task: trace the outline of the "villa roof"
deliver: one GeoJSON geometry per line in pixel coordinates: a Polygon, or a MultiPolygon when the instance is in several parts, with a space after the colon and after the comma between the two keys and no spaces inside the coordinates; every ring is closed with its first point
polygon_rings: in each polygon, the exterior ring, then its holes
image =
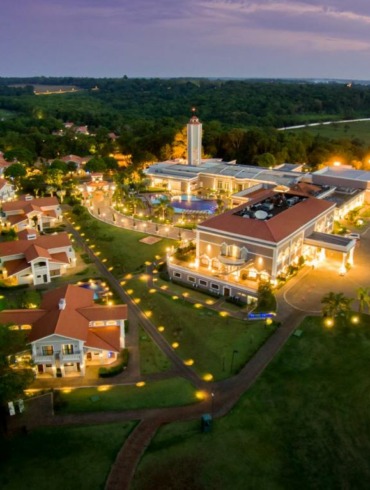
{"type": "Polygon", "coordinates": [[[20,197],[17,201],[14,201],[3,203],[3,210],[5,213],[11,211],[19,211],[23,210],[25,212],[26,209],[31,210],[37,210],[41,211],[45,207],[59,206],[59,202],[57,198],[53,196],[54,197],[48,197],[28,199],[30,197],[25,195],[20,197]]]}
{"type": "Polygon", "coordinates": [[[250,201],[241,205],[218,216],[213,217],[201,223],[197,228],[202,231],[211,230],[232,234],[273,243],[277,243],[288,237],[301,227],[318,217],[323,213],[335,207],[335,204],[322,200],[311,197],[308,197],[294,205],[283,210],[279,213],[269,219],[259,219],[245,218],[236,213],[248,207],[256,204],[265,199],[270,198],[277,194],[270,190],[261,189],[250,195],[250,201]]]}
{"type": "Polygon", "coordinates": [[[25,260],[27,259],[21,258],[23,259],[18,259],[7,261],[3,266],[6,270],[9,277],[14,275],[29,268],[30,268],[30,264],[25,260]]]}
{"type": "Polygon", "coordinates": [[[45,235],[37,236],[35,239],[31,240],[26,239],[0,243],[0,257],[4,257],[19,254],[26,254],[27,250],[33,246],[37,246],[42,248],[50,252],[50,250],[57,248],[67,247],[71,246],[71,242],[67,233],[66,232],[62,232],[54,235],[45,235]]]}
{"type": "Polygon", "coordinates": [[[27,262],[30,262],[38,258],[52,259],[48,251],[44,248],[34,244],[31,244],[27,250],[25,252],[25,258],[27,262]]]}
{"type": "Polygon", "coordinates": [[[94,305],[84,308],[80,308],[80,313],[86,318],[90,321],[118,320],[123,318],[127,316],[127,305],[104,306],[100,305],[94,305]]]}
{"type": "Polygon", "coordinates": [[[117,326],[108,326],[110,327],[88,328],[88,335],[85,344],[86,347],[119,352],[120,348],[120,328],[117,326]]]}
{"type": "Polygon", "coordinates": [[[120,345],[120,329],[118,325],[103,327],[90,327],[90,321],[99,320],[123,320],[127,318],[127,305],[120,305],[115,307],[103,306],[94,307],[93,291],[74,285],[67,285],[50,291],[44,294],[40,308],[36,310],[9,310],[0,312],[0,323],[31,324],[32,328],[28,339],[33,342],[52,335],[58,335],[83,341],[87,346],[98,349],[119,351],[120,345]],[[65,302],[65,307],[61,309],[59,305],[62,298],[65,302]]]}

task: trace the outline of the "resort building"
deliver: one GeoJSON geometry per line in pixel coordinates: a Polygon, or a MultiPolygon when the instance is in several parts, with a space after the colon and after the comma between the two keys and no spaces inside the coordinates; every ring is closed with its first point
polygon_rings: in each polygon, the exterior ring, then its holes
{"type": "Polygon", "coordinates": [[[85,376],[86,366],[103,365],[108,365],[116,361],[120,350],[125,347],[125,321],[127,317],[127,305],[108,306],[96,305],[93,299],[93,291],[73,285],[68,285],[45,293],[40,308],[36,309],[4,310],[0,312],[0,323],[13,325],[14,329],[28,330],[28,338],[31,348],[31,353],[37,375],[62,376],[85,376]]]}
{"type": "Polygon", "coordinates": [[[76,264],[76,259],[74,249],[67,233],[63,233],[39,236],[34,229],[25,229],[18,234],[18,240],[0,243],[0,279],[7,285],[12,286],[24,284],[35,285],[50,283],[53,278],[58,277],[65,274],[69,268],[73,268],[76,264]]]}
{"type": "Polygon", "coordinates": [[[189,264],[177,259],[175,254],[168,257],[168,269],[171,278],[224,296],[255,296],[259,280],[275,282],[280,278],[285,278],[290,266],[306,261],[318,266],[325,257],[327,251],[335,252],[341,260],[341,268],[353,263],[355,240],[332,234],[336,203],[314,197],[309,194],[316,187],[308,185],[284,192],[261,188],[250,191],[246,202],[220,215],[209,218],[196,227],[196,251],[195,260],[189,264]]]}
{"type": "Polygon", "coordinates": [[[30,195],[24,195],[18,201],[4,202],[2,206],[2,220],[3,226],[9,226],[18,231],[29,228],[34,228],[42,232],[45,228],[51,228],[57,226],[62,221],[62,211],[58,199],[55,197],[51,197],[35,198],[30,195]]]}

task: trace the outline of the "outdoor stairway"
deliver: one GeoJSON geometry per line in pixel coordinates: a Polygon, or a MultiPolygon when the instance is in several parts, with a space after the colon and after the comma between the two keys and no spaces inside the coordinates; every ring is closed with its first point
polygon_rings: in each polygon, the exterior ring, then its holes
{"type": "Polygon", "coordinates": [[[140,459],[150,442],[152,438],[162,423],[157,419],[148,419],[140,422],[132,432],[120,450],[115,461],[112,466],[105,485],[105,490],[129,490],[131,482],[140,459]]]}

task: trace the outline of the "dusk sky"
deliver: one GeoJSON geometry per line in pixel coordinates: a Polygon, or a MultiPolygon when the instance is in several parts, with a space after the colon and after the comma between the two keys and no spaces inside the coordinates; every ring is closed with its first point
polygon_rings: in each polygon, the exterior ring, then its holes
{"type": "Polygon", "coordinates": [[[168,77],[191,76],[216,77],[290,77],[370,79],[370,0],[329,0],[322,2],[315,0],[180,0],[0,0],[0,76],[58,76],[129,77],[168,77]]]}

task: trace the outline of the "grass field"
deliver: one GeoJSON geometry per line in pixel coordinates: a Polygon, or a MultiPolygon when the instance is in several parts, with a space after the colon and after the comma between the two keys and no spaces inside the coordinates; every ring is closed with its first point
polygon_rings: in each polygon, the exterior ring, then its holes
{"type": "Polygon", "coordinates": [[[84,233],[88,244],[104,263],[109,268],[113,267],[111,271],[116,277],[120,277],[125,273],[135,272],[143,270],[146,261],[154,261],[156,256],[163,257],[166,253],[166,248],[173,245],[174,241],[170,239],[162,239],[158,242],[151,245],[140,242],[146,235],[145,234],[112,226],[90,217],[80,221],[74,220],[80,227],[79,232],[84,233]]]}
{"type": "Polygon", "coordinates": [[[302,132],[302,131],[332,139],[353,139],[355,138],[363,141],[367,144],[370,144],[370,121],[365,121],[361,122],[341,123],[336,123],[329,125],[323,125],[292,130],[289,131],[302,132]]]}
{"type": "Polygon", "coordinates": [[[145,332],[142,328],[139,333],[140,366],[141,375],[146,375],[161,372],[167,371],[171,367],[171,363],[167,357],[163,353],[153,341],[145,332]]]}
{"type": "Polygon", "coordinates": [[[210,373],[215,380],[224,379],[238,372],[272,333],[273,327],[266,328],[263,321],[251,322],[236,319],[226,316],[226,312],[217,312],[204,307],[199,303],[192,304],[185,301],[181,297],[176,295],[172,296],[160,291],[149,290],[145,282],[137,279],[130,279],[124,286],[127,292],[139,303],[140,307],[157,327],[164,327],[163,334],[171,344],[177,343],[176,352],[186,362],[192,362],[193,369],[202,377],[210,373]]]}
{"type": "Polygon", "coordinates": [[[134,421],[125,423],[82,427],[69,427],[35,430],[27,435],[19,436],[7,441],[1,441],[3,449],[0,460],[0,489],[5,490],[19,490],[23,489],[34,490],[80,490],[103,489],[112,464],[123,443],[135,425],[134,421]]]}
{"type": "Polygon", "coordinates": [[[370,318],[364,315],[360,325],[326,329],[319,318],[307,318],[302,326],[303,334],[300,338],[293,336],[257,382],[226,417],[214,421],[213,432],[206,434],[200,433],[200,421],[174,424],[163,427],[156,436],[139,466],[133,489],[165,488],[169,490],[180,488],[228,490],[266,490],[305,489],[309,490],[368,489],[370,478],[370,376],[370,318]]]}
{"type": "Polygon", "coordinates": [[[148,408],[160,408],[174,406],[180,406],[197,402],[196,391],[190,383],[182,378],[172,378],[170,379],[152,382],[148,382],[142,386],[131,385],[129,386],[113,386],[108,384],[110,380],[107,380],[107,385],[100,386],[95,388],[79,388],[71,390],[69,389],[60,390],[56,398],[58,412],[76,412],[115,411],[148,408]]]}

